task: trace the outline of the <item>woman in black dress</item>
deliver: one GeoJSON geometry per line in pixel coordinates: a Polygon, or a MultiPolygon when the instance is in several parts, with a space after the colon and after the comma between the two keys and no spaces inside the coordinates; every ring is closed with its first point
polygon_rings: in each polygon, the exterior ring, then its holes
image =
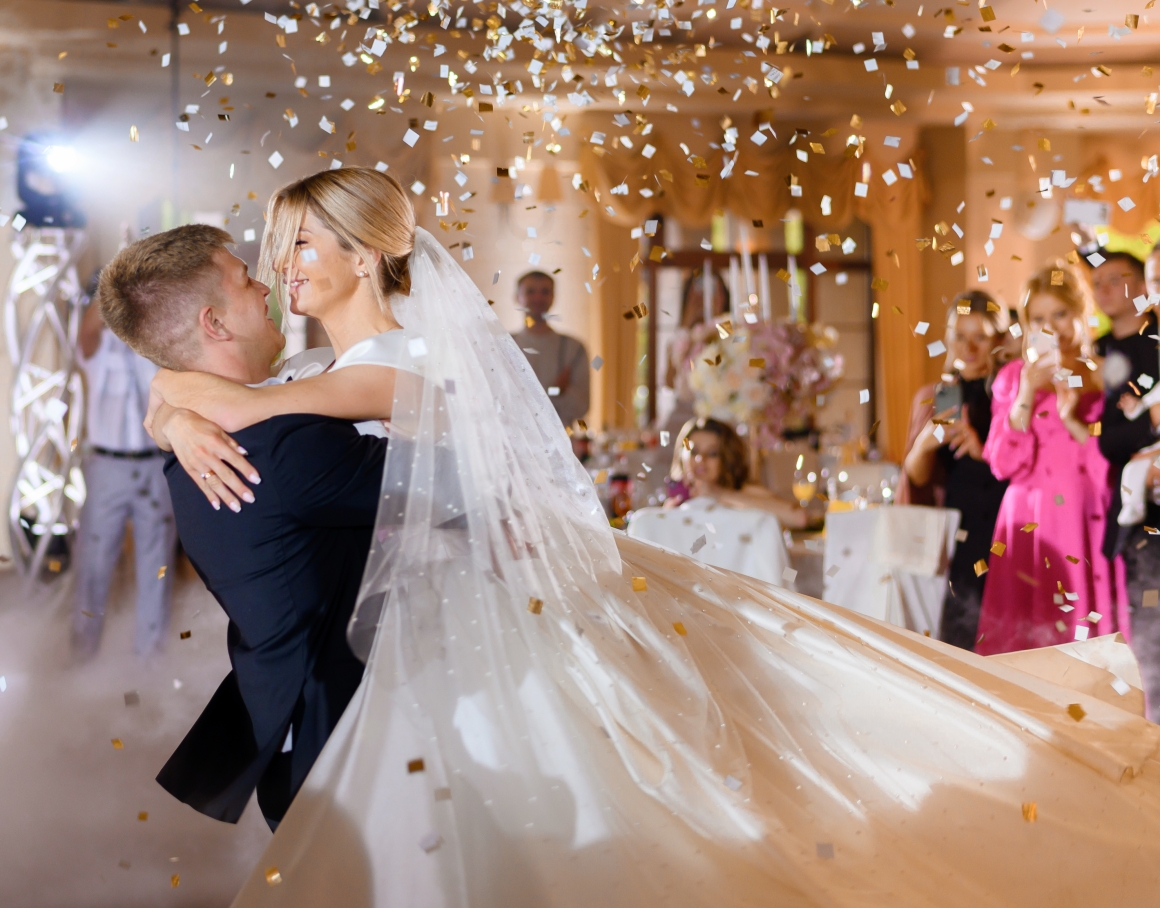
{"type": "Polygon", "coordinates": [[[909,436],[898,502],[954,508],[962,514],[959,538],[949,572],[949,588],[945,598],[939,634],[941,640],[966,649],[974,648],[986,574],[975,572],[976,562],[988,560],[996,518],[1007,484],[996,479],[981,455],[991,422],[991,382],[998,367],[1008,323],[1005,309],[984,291],[964,291],[953,300],[948,314],[946,340],[948,354],[943,383],[956,385],[961,392],[962,412],[934,413],[938,385],[921,388],[912,405],[909,436]]]}

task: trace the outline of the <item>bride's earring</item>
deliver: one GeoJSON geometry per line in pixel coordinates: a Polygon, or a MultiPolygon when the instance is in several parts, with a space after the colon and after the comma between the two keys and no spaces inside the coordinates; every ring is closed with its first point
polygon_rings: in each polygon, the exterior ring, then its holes
{"type": "Polygon", "coordinates": [[[356,273],[358,277],[366,277],[368,276],[368,272],[364,271],[360,271],[356,273]]]}

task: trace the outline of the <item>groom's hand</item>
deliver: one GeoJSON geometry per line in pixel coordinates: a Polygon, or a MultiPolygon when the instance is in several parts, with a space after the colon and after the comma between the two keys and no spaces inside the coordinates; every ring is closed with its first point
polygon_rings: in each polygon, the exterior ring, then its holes
{"type": "Polygon", "coordinates": [[[242,477],[257,485],[260,481],[259,474],[245,458],[246,451],[219,426],[189,410],[164,408],[158,413],[158,420],[164,417],[163,433],[179,462],[201,490],[216,511],[223,502],[235,513],[241,510],[240,500],[251,504],[256,499],[242,477]]]}

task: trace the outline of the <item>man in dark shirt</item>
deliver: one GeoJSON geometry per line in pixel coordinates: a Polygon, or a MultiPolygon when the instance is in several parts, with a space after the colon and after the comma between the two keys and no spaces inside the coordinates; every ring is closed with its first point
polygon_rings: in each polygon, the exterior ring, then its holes
{"type": "MultiPolygon", "coordinates": [[[[190,806],[217,819],[236,823],[255,788],[266,821],[275,829],[361,680],[363,667],[348,647],[345,633],[358,593],[378,504],[385,449],[383,440],[359,435],[349,422],[306,415],[289,415],[266,420],[234,434],[262,479],[257,496],[247,489],[241,494],[250,504],[235,511],[211,506],[202,487],[169,455],[165,468],[180,538],[197,571],[229,617],[227,644],[233,668],[195,725],[157,777],[162,786],[190,806]]],[[[244,384],[263,383],[285,340],[266,313],[267,288],[249,277],[245,264],[225,249],[231,237],[217,228],[193,224],[147,238],[121,251],[102,273],[98,297],[106,324],[139,353],[164,367],[204,371],[244,384]]]]}
{"type": "Polygon", "coordinates": [[[1119,554],[1123,558],[1131,619],[1130,637],[1144,681],[1150,719],[1160,718],[1160,616],[1151,597],[1144,595],[1160,587],[1160,546],[1144,527],[1160,527],[1160,507],[1148,501],[1144,524],[1124,528],[1117,523],[1122,503],[1121,476],[1123,467],[1138,451],[1156,442],[1160,423],[1160,406],[1136,414],[1141,405],[1138,399],[1160,380],[1160,357],[1157,340],[1157,316],[1147,304],[1143,264],[1127,252],[1101,252],[1104,261],[1093,269],[1091,281],[1097,304],[1112,322],[1111,331],[1097,340],[1096,350],[1104,360],[1103,372],[1105,396],[1099,447],[1109,464],[1110,499],[1103,550],[1109,561],[1119,554]]]}

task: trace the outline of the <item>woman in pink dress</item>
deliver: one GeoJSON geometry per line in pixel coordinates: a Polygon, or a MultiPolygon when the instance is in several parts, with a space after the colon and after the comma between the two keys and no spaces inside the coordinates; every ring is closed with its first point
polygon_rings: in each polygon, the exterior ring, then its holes
{"type": "Polygon", "coordinates": [[[1102,414],[1103,398],[1090,349],[1088,318],[1093,308],[1084,281],[1067,266],[1042,269],[1027,282],[1021,314],[1025,356],[1004,366],[994,381],[991,429],[983,453],[997,479],[1010,479],[997,519],[975,650],[984,655],[1060,644],[1114,631],[1111,570],[1101,551],[1107,502],[1107,465],[1092,433],[1102,414]]]}

